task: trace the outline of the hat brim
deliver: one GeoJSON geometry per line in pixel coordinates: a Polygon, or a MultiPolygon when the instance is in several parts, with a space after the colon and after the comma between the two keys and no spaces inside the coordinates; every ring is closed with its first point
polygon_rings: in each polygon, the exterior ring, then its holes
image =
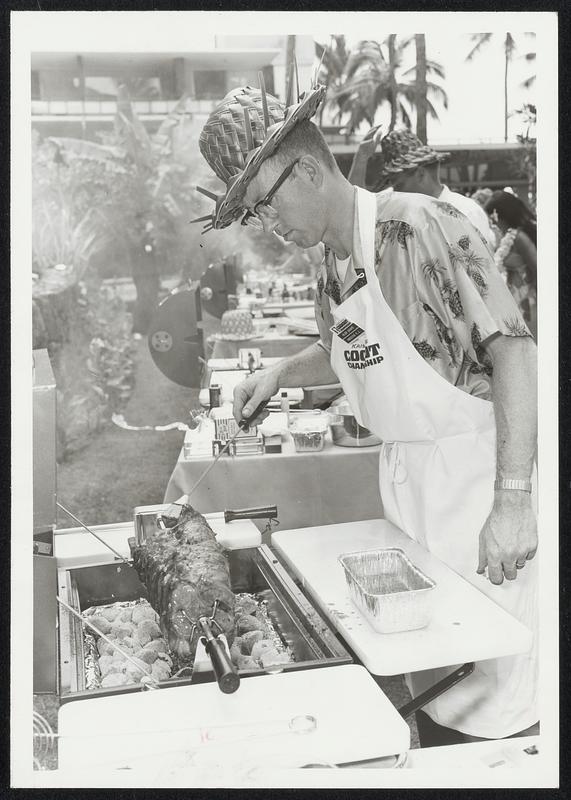
{"type": "Polygon", "coordinates": [[[279,145],[296,124],[314,116],[326,93],[326,86],[319,86],[303,94],[299,103],[286,109],[284,121],[269,134],[260,147],[255,150],[249,159],[243,171],[231,182],[223,199],[217,206],[213,226],[218,229],[226,227],[236,220],[243,209],[242,202],[245,193],[250,182],[258,172],[262,163],[273,155],[279,145]]]}

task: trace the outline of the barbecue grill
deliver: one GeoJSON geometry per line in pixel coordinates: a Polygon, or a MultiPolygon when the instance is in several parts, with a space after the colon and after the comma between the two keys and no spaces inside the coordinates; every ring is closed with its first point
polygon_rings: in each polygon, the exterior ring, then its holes
{"type": "MultiPolygon", "coordinates": [[[[240,677],[249,677],[277,670],[285,672],[351,663],[352,659],[329,625],[306,597],[273,551],[266,544],[261,546],[227,552],[232,590],[235,594],[250,593],[263,606],[272,627],[292,659],[276,667],[236,669],[240,677]]],[[[73,609],[80,614],[93,607],[148,598],[147,590],[132,567],[124,563],[82,564],[80,560],[76,565],[58,571],[58,595],[73,609]]],[[[145,691],[145,684],[135,684],[89,689],[86,666],[88,662],[84,627],[78,617],[60,608],[59,641],[59,672],[60,694],[62,702],[84,698],[145,691]]],[[[169,679],[157,682],[160,688],[200,683],[216,680],[211,670],[183,669],[169,679]]],[[[157,507],[143,508],[135,513],[135,542],[140,544],[156,521],[157,507]]]]}

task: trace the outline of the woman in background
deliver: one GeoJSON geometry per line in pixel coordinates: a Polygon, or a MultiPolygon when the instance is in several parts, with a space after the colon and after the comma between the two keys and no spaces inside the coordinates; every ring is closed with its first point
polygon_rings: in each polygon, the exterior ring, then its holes
{"type": "Polygon", "coordinates": [[[496,190],[487,201],[484,208],[499,230],[501,237],[495,253],[495,261],[519,307],[533,336],[537,339],[537,279],[536,218],[534,214],[520,198],[509,192],[496,190]]]}

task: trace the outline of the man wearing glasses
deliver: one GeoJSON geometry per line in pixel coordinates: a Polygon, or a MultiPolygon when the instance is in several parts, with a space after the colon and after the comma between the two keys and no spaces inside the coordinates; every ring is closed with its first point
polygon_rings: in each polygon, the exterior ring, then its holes
{"type": "MultiPolygon", "coordinates": [[[[240,219],[306,249],[322,242],[325,254],[317,285],[316,314],[321,342],[246,379],[234,392],[235,418],[249,417],[258,404],[285,387],[340,381],[358,422],[382,438],[379,477],[384,516],[534,630],[537,622],[536,520],[531,502],[531,480],[536,444],[535,345],[481,235],[455,207],[423,195],[394,192],[376,195],[351,185],[343,176],[318,128],[310,120],[324,95],[323,87],[316,87],[287,109],[262,92],[247,87],[232,91],[210,117],[201,134],[200,147],[209,164],[226,183],[226,194],[218,198],[207,228],[220,228],[240,219]]],[[[500,738],[534,732],[539,715],[537,704],[537,646],[529,654],[478,663],[472,675],[418,712],[421,743],[451,743],[480,738],[500,738]]],[[[432,670],[407,676],[414,697],[451,670],[432,670]]]]}

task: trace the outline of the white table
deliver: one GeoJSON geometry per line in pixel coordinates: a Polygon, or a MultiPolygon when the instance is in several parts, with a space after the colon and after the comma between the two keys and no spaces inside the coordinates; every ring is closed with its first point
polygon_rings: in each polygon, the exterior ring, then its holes
{"type": "Polygon", "coordinates": [[[157,778],[164,777],[175,765],[208,766],[216,770],[232,768],[236,770],[273,766],[296,767],[309,763],[323,762],[338,764],[379,758],[407,751],[410,746],[410,729],[364,668],[352,664],[244,678],[235,694],[222,694],[215,682],[90,699],[64,704],[58,714],[58,755],[61,769],[96,766],[135,769],[155,765],[157,778]],[[315,728],[297,734],[289,722],[309,717],[315,720],[315,728]]]}
{"type": "Polygon", "coordinates": [[[488,659],[527,651],[531,647],[532,633],[498,605],[386,520],[376,519],[272,533],[271,544],[301,580],[303,586],[369,671],[376,675],[394,675],[488,659]],[[435,581],[433,614],[430,622],[425,629],[387,634],[376,633],[351,601],[343,569],[337,558],[342,553],[387,547],[400,547],[415,565],[435,581]]]}
{"type": "MultiPolygon", "coordinates": [[[[277,504],[281,530],[301,528],[305,526],[325,525],[333,522],[376,518],[383,512],[378,483],[379,446],[357,448],[343,447],[333,444],[328,432],[323,451],[296,452],[291,435],[283,436],[282,452],[233,457],[224,455],[192,495],[190,502],[203,513],[225,509],[235,509],[277,504]]],[[[190,491],[202,473],[213,460],[210,456],[185,460],[183,447],[168,483],[164,499],[166,503],[173,502],[190,491]]]]}

